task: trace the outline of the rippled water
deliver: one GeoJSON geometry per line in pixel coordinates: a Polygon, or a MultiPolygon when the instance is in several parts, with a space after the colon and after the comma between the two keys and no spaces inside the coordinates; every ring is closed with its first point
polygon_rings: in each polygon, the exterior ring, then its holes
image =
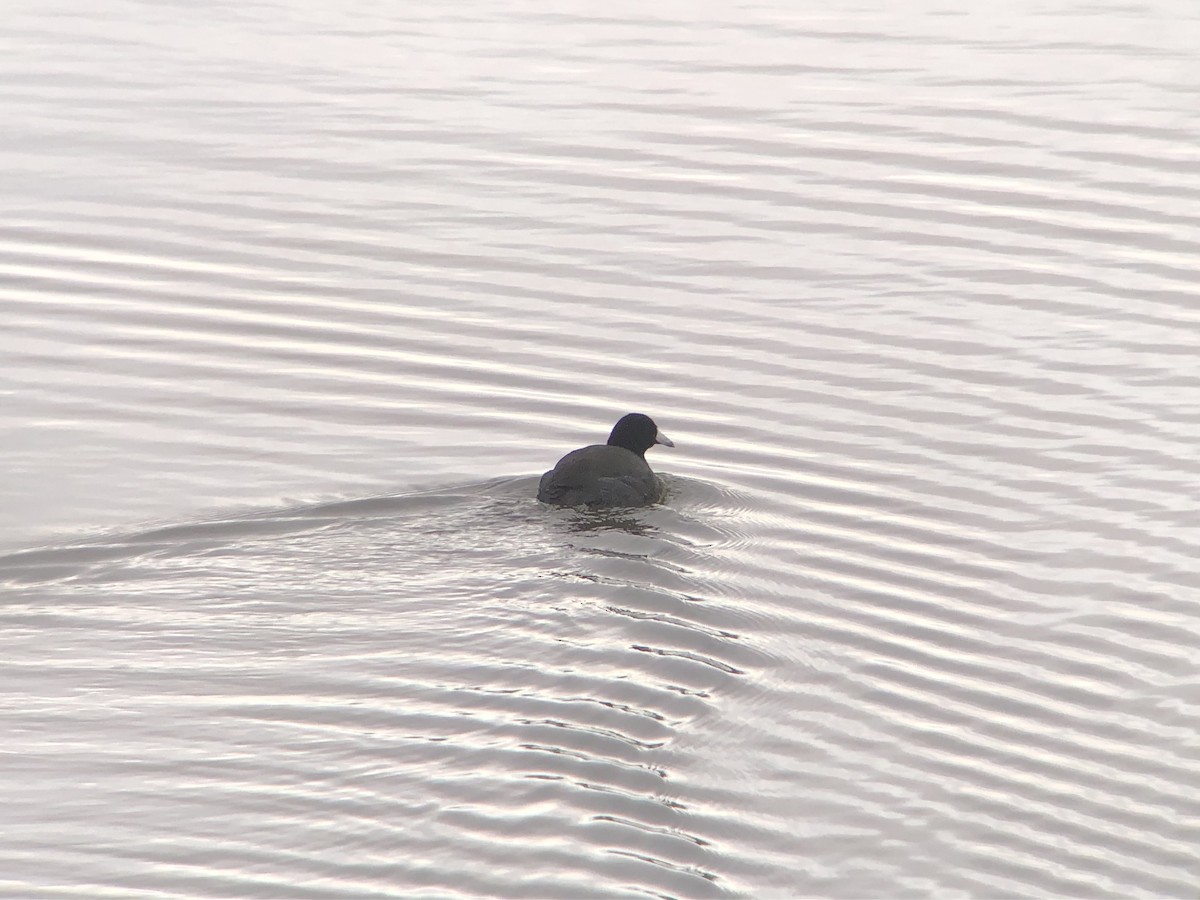
{"type": "Polygon", "coordinates": [[[1200,10],[1187,2],[1015,4],[986,13],[933,3],[683,5],[350,4],[150,5],[119,1],[101,6],[16,4],[0,34],[4,216],[0,224],[0,630],[0,895],[16,897],[777,896],[1200,896],[1200,606],[1196,501],[1200,472],[1200,106],[1200,10]],[[650,454],[671,489],[664,506],[599,515],[547,509],[533,499],[538,474],[631,409],[651,413],[678,446],[650,454]]]}

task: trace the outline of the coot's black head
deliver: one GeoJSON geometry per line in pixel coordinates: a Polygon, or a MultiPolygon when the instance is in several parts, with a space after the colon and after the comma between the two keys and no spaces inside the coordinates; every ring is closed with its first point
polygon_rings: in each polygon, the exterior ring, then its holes
{"type": "Polygon", "coordinates": [[[622,417],[615,425],[607,441],[607,445],[623,447],[641,456],[656,443],[674,448],[673,442],[659,431],[653,420],[648,416],[638,413],[631,413],[622,417]]]}

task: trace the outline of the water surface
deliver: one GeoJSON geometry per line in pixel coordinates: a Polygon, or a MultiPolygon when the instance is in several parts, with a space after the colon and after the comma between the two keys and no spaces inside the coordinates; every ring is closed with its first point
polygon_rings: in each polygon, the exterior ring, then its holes
{"type": "Polygon", "coordinates": [[[15,897],[780,896],[1195,897],[1200,861],[1197,549],[1200,172],[1196,9],[1184,2],[1012,6],[988,15],[935,4],[507,7],[484,4],[327,7],[301,2],[220,8],[17,4],[0,39],[5,215],[0,223],[0,627],[7,638],[0,668],[0,894],[15,897]],[[678,447],[650,453],[671,488],[662,507],[605,514],[550,510],[533,501],[537,476],[567,450],[598,440],[628,410],[650,412],[678,447]]]}

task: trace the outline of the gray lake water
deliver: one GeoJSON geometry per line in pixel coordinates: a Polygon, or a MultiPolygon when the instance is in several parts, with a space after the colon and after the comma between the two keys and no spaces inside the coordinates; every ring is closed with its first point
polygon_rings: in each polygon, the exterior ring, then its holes
{"type": "Polygon", "coordinates": [[[1200,292],[1200,6],[1189,0],[978,6],[932,2],[561,3],[16,3],[0,28],[0,429],[0,895],[17,898],[750,897],[1200,897],[1200,292]],[[633,409],[651,414],[678,445],[648,455],[670,488],[663,505],[605,514],[549,509],[533,500],[538,474],[633,409]]]}

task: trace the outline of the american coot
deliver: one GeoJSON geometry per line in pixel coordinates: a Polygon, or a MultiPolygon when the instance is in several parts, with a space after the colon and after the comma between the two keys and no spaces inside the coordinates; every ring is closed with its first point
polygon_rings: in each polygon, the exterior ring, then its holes
{"type": "Polygon", "coordinates": [[[621,418],[613,428],[606,445],[592,445],[570,452],[541,477],[537,499],[556,506],[623,507],[643,506],[659,500],[663,487],[644,459],[645,451],[657,443],[674,448],[673,442],[661,433],[651,418],[640,413],[631,413],[621,418]]]}

